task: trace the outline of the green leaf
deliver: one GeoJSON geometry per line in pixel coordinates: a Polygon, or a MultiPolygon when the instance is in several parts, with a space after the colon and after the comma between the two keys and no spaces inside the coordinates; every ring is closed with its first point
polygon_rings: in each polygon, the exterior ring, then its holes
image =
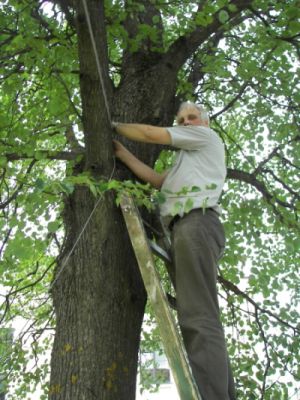
{"type": "Polygon", "coordinates": [[[229,20],[229,15],[227,11],[225,10],[221,10],[218,14],[218,18],[221,23],[224,24],[229,20]]]}
{"type": "Polygon", "coordinates": [[[152,20],[153,24],[158,24],[160,21],[160,17],[157,15],[156,15],[152,17],[152,20]]]}
{"type": "Polygon", "coordinates": [[[165,203],[166,199],[166,197],[164,193],[162,192],[157,192],[155,196],[155,200],[156,200],[158,204],[162,204],[165,203]]]}
{"type": "Polygon", "coordinates": [[[184,205],[184,211],[185,213],[189,213],[192,209],[194,205],[194,203],[193,199],[189,198],[188,198],[184,205]]]}
{"type": "Polygon", "coordinates": [[[8,161],[6,157],[4,156],[0,156],[0,167],[2,167],[2,168],[6,166],[8,161]]]}
{"type": "Polygon", "coordinates": [[[215,183],[211,183],[211,184],[206,185],[206,189],[209,190],[213,190],[217,188],[217,185],[215,183]]]}
{"type": "Polygon", "coordinates": [[[204,12],[200,12],[198,13],[197,14],[195,20],[197,26],[201,26],[205,27],[209,25],[213,20],[213,17],[210,15],[204,12]]]}
{"type": "Polygon", "coordinates": [[[180,214],[183,208],[183,204],[179,201],[175,203],[171,211],[171,215],[174,216],[180,214]]]}
{"type": "Polygon", "coordinates": [[[96,197],[98,196],[98,192],[96,186],[94,184],[90,183],[89,186],[89,188],[93,195],[96,197]]]}
{"type": "Polygon", "coordinates": [[[162,160],[160,159],[158,159],[155,164],[155,170],[159,173],[161,173],[164,169],[164,164],[162,160]]]}
{"type": "MultiPolygon", "coordinates": [[[[97,184],[97,188],[98,192],[102,192],[103,193],[108,190],[109,186],[109,183],[107,182],[101,182],[97,184]]],[[[111,187],[110,188],[111,190],[111,187]]]]}
{"type": "Polygon", "coordinates": [[[35,182],[35,187],[39,190],[43,190],[45,186],[45,182],[40,178],[37,178],[35,182]]]}
{"type": "Polygon", "coordinates": [[[112,180],[108,182],[107,188],[109,189],[113,189],[117,190],[121,189],[121,185],[122,186],[120,182],[116,180],[112,180]]]}
{"type": "Polygon", "coordinates": [[[291,21],[289,24],[289,31],[291,35],[297,35],[295,34],[299,33],[300,27],[300,22],[298,21],[291,21]]]}
{"type": "Polygon", "coordinates": [[[234,4],[230,4],[229,3],[228,8],[230,12],[236,12],[237,10],[237,6],[234,4]]]}
{"type": "Polygon", "coordinates": [[[60,225],[60,221],[51,221],[53,222],[49,222],[47,227],[49,232],[53,233],[57,232],[58,228],[59,230],[60,225]]]}
{"type": "Polygon", "coordinates": [[[75,188],[73,183],[68,181],[64,181],[60,183],[60,185],[63,191],[68,194],[72,194],[75,188]]]}
{"type": "Polygon", "coordinates": [[[45,155],[42,151],[35,151],[34,154],[34,158],[37,160],[41,160],[47,157],[45,155]]]}

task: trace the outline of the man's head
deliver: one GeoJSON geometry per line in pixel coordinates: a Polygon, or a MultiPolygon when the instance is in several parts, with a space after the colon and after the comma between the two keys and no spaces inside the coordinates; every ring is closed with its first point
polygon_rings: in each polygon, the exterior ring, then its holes
{"type": "Polygon", "coordinates": [[[189,125],[196,125],[209,126],[209,118],[208,114],[206,110],[203,106],[190,102],[184,102],[180,105],[176,118],[177,124],[186,126],[189,125]]]}

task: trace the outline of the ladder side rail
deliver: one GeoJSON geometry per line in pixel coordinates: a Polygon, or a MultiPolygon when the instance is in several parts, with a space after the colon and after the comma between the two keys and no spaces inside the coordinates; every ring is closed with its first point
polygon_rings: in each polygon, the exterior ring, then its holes
{"type": "Polygon", "coordinates": [[[194,379],[188,362],[186,357],[184,348],[176,327],[176,322],[167,302],[166,296],[162,288],[158,274],[155,268],[155,263],[139,213],[132,199],[128,196],[123,195],[120,204],[133,247],[148,296],[157,320],[164,349],[170,365],[180,398],[183,400],[202,400],[194,379]]]}

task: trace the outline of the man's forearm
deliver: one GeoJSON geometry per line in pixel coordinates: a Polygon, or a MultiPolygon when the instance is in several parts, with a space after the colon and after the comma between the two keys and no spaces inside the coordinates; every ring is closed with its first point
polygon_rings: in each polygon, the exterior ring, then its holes
{"type": "Polygon", "coordinates": [[[117,123],[115,127],[117,133],[131,140],[145,142],[147,139],[147,132],[149,132],[149,125],[140,124],[136,124],[130,123],[131,124],[123,123],[117,123]]]}
{"type": "Polygon", "coordinates": [[[171,144],[171,139],[169,134],[166,128],[143,124],[123,123],[113,123],[115,129],[117,133],[131,140],[143,142],[147,143],[166,144],[171,144]]]}
{"type": "Polygon", "coordinates": [[[120,159],[136,176],[145,182],[150,183],[154,187],[158,189],[160,188],[165,178],[165,174],[161,175],[145,164],[128,151],[128,152],[122,154],[122,158],[121,156],[120,159]]]}

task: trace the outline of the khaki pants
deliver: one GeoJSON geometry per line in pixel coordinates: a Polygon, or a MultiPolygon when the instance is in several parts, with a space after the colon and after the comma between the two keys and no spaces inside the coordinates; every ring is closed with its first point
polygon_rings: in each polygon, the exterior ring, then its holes
{"type": "Polygon", "coordinates": [[[195,209],[174,223],[171,234],[172,244],[172,253],[175,265],[176,275],[176,290],[178,317],[185,345],[194,376],[203,400],[235,400],[234,384],[228,358],[223,330],[220,318],[216,284],[217,278],[217,263],[223,252],[225,243],[224,231],[217,213],[210,209],[195,209]]]}

